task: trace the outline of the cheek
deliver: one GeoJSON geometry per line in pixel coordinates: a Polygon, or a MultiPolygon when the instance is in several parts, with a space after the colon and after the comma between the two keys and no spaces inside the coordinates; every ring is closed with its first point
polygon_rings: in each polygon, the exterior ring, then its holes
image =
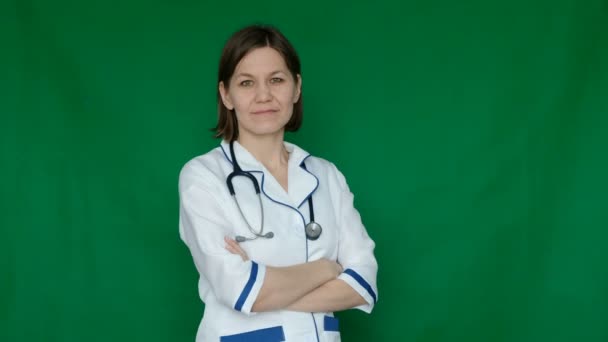
{"type": "Polygon", "coordinates": [[[279,97],[283,103],[293,103],[297,98],[297,93],[293,87],[288,87],[290,88],[281,89],[280,93],[277,93],[277,97],[279,97]]]}
{"type": "Polygon", "coordinates": [[[249,102],[248,95],[246,92],[239,92],[232,95],[231,99],[234,106],[237,110],[240,108],[245,108],[249,102]]]}

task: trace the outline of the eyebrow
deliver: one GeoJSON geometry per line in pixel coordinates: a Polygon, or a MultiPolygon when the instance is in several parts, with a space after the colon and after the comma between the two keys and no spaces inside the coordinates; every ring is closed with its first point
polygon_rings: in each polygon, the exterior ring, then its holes
{"type": "MultiPolygon", "coordinates": [[[[255,78],[252,74],[246,73],[239,73],[234,76],[235,78],[240,77],[244,77],[255,78]]],[[[285,74],[286,72],[282,70],[278,70],[271,72],[270,75],[275,75],[281,73],[285,74]]]]}

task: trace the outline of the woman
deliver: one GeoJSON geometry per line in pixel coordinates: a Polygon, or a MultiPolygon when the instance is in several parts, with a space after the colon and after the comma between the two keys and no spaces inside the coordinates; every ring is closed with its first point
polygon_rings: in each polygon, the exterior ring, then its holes
{"type": "Polygon", "coordinates": [[[216,136],[224,139],[219,147],[188,162],[180,173],[180,236],[190,250],[199,274],[199,294],[205,305],[205,312],[197,334],[197,341],[340,341],[337,319],[332,316],[334,311],[357,308],[370,313],[377,299],[376,277],[377,265],[373,252],[374,243],[369,237],[353,204],[353,197],[342,175],[331,162],[311,156],[300,148],[283,140],[285,131],[297,131],[302,121],[302,81],[299,59],[293,47],[281,33],[272,27],[255,25],[239,30],[226,43],[220,60],[218,84],[218,107],[219,115],[216,136]]]}

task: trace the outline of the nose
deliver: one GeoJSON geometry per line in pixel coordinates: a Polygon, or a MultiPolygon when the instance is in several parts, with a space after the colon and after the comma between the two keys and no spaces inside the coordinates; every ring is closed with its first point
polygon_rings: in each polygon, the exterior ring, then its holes
{"type": "Polygon", "coordinates": [[[272,95],[269,86],[265,83],[261,82],[257,84],[255,96],[257,102],[269,102],[272,97],[272,95]]]}

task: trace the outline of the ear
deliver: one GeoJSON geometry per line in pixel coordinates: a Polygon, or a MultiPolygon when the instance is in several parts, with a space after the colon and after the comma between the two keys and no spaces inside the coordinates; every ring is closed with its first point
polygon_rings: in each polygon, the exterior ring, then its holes
{"type": "Polygon", "coordinates": [[[228,91],[225,87],[223,82],[222,80],[219,84],[219,90],[224,106],[230,110],[234,110],[234,106],[229,96],[228,91]]]}
{"type": "Polygon", "coordinates": [[[301,91],[302,79],[300,74],[298,74],[296,78],[296,82],[293,103],[295,103],[299,100],[301,93],[301,91]]]}

